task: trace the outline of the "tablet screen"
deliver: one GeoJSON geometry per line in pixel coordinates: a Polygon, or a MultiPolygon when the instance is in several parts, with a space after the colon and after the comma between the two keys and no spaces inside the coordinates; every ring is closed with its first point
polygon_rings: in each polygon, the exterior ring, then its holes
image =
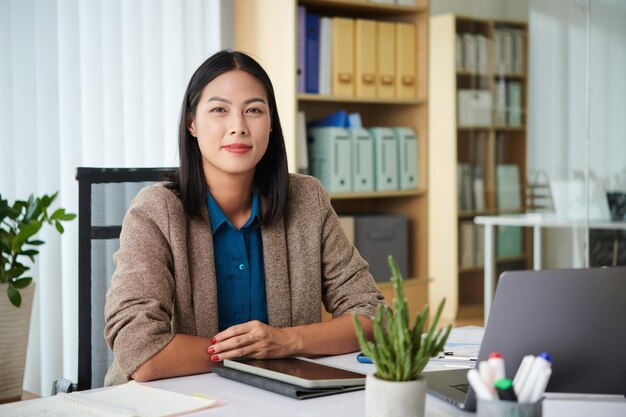
{"type": "Polygon", "coordinates": [[[299,358],[286,358],[282,359],[270,359],[266,360],[250,359],[224,360],[224,366],[267,377],[280,380],[294,384],[309,387],[321,387],[357,385],[361,385],[365,383],[365,375],[299,358]]]}

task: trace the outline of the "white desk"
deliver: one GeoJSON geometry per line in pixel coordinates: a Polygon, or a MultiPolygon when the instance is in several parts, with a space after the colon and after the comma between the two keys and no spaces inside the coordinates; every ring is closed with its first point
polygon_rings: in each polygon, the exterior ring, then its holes
{"type": "MultiPolygon", "coordinates": [[[[294,417],[324,416],[365,417],[365,392],[361,391],[305,400],[296,400],[223,378],[213,374],[198,375],[151,382],[151,386],[187,394],[200,392],[220,401],[219,406],[192,414],[195,416],[217,416],[294,417]]],[[[585,417],[592,416],[615,417],[626,415],[626,399],[622,396],[611,396],[556,394],[548,394],[543,407],[543,417],[585,417]]],[[[426,416],[442,417],[463,416],[472,416],[476,413],[464,412],[428,394],[426,400],[426,416]]],[[[362,372],[370,372],[374,369],[372,365],[361,364],[356,361],[356,353],[319,359],[318,361],[362,372]]],[[[430,370],[435,370],[440,368],[429,365],[430,370]]]]}
{"type": "Polygon", "coordinates": [[[533,269],[541,270],[541,255],[542,251],[541,236],[541,228],[575,228],[604,229],[615,230],[626,229],[626,221],[590,221],[559,218],[550,214],[521,214],[516,215],[478,216],[474,218],[474,223],[484,225],[484,321],[486,325],[493,299],[494,291],[495,251],[494,226],[516,226],[533,228],[533,269]]]}

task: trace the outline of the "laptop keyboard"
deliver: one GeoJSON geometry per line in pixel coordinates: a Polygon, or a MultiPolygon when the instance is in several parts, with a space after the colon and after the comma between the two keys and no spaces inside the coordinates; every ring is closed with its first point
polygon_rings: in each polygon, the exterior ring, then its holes
{"type": "Polygon", "coordinates": [[[464,393],[466,393],[468,392],[469,384],[465,383],[461,383],[463,384],[451,384],[450,387],[454,388],[464,393]]]}

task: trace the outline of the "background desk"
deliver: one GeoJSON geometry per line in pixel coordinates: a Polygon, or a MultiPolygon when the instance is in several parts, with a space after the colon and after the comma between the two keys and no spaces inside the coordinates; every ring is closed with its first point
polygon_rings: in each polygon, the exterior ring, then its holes
{"type": "Polygon", "coordinates": [[[574,228],[607,229],[617,230],[626,229],[626,222],[620,221],[605,221],[564,219],[548,214],[524,214],[518,215],[476,216],[473,223],[484,225],[484,322],[486,326],[494,294],[495,249],[494,232],[494,226],[516,226],[533,228],[533,269],[537,270],[541,269],[541,255],[542,251],[541,236],[541,228],[574,228]]]}

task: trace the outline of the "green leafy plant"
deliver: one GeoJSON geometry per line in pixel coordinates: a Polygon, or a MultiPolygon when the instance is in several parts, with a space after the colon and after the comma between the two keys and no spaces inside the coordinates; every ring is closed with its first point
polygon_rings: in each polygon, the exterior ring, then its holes
{"type": "Polygon", "coordinates": [[[63,233],[64,229],[61,222],[73,220],[77,215],[68,213],[62,208],[57,209],[49,216],[48,209],[57,196],[58,192],[51,195],[44,195],[38,198],[31,194],[27,201],[17,200],[12,205],[0,195],[0,245],[2,257],[2,268],[0,268],[0,283],[8,283],[7,293],[10,301],[16,308],[21,306],[21,297],[19,290],[28,286],[32,281],[32,277],[22,276],[31,268],[23,263],[24,258],[29,258],[34,264],[35,256],[40,253],[36,248],[44,244],[41,240],[31,239],[42,227],[44,223],[53,224],[59,233],[63,233]]]}
{"type": "Polygon", "coordinates": [[[430,358],[440,353],[443,349],[451,330],[451,324],[446,330],[442,328],[434,332],[445,302],[445,298],[441,301],[428,331],[424,334],[429,316],[429,308],[427,304],[421,313],[417,314],[414,326],[410,328],[407,302],[403,289],[403,279],[394,258],[389,255],[388,263],[392,273],[391,279],[394,291],[393,310],[387,305],[378,305],[376,315],[373,322],[374,341],[368,341],[365,337],[362,327],[355,314],[353,314],[354,323],[362,352],[373,360],[376,368],[376,377],[390,381],[408,381],[417,379],[428,362],[430,358]]]}

